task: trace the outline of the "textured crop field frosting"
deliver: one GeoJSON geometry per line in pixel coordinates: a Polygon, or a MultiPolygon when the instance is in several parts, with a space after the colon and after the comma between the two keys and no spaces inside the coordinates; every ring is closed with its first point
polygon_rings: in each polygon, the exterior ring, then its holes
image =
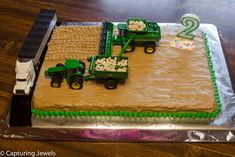
{"type": "Polygon", "coordinates": [[[48,45],[48,49],[45,57],[45,61],[63,61],[67,58],[78,58],[82,60],[86,60],[86,58],[90,55],[96,55],[98,51],[99,47],[99,42],[100,38],[101,28],[100,26],[60,26],[55,29],[53,33],[50,41],[48,45]]]}

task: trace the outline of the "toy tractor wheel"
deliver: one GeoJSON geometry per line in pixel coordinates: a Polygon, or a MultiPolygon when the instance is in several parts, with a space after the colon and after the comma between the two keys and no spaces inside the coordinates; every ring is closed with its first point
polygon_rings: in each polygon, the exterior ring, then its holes
{"type": "Polygon", "coordinates": [[[64,64],[60,63],[56,64],[56,67],[64,67],[64,64]]]}
{"type": "Polygon", "coordinates": [[[117,80],[113,79],[109,79],[105,81],[104,84],[105,88],[108,89],[116,89],[117,87],[117,80]]]}
{"type": "Polygon", "coordinates": [[[155,51],[155,46],[153,45],[148,45],[147,47],[146,45],[144,49],[145,53],[150,54],[154,53],[155,51]]]}
{"type": "Polygon", "coordinates": [[[83,68],[81,69],[81,73],[84,74],[85,72],[85,70],[86,66],[84,62],[79,60],[79,63],[82,64],[83,68]]]}
{"type": "Polygon", "coordinates": [[[56,78],[52,78],[51,81],[51,87],[58,88],[62,85],[61,84],[60,79],[56,78]]]}
{"type": "Polygon", "coordinates": [[[73,89],[77,90],[82,88],[83,86],[83,78],[80,76],[72,76],[70,82],[70,88],[73,89]]]}
{"type": "Polygon", "coordinates": [[[127,52],[131,52],[135,50],[135,47],[133,43],[132,45],[128,45],[125,51],[127,52]]]}

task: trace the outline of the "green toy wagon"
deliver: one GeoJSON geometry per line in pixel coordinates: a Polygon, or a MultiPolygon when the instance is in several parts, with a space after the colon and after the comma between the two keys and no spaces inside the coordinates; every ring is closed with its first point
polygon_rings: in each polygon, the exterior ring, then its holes
{"type": "Polygon", "coordinates": [[[96,55],[98,56],[91,57],[87,60],[90,62],[89,71],[88,69],[89,75],[85,76],[84,77],[85,80],[95,79],[97,82],[98,83],[104,83],[105,88],[108,89],[113,89],[117,88],[117,84],[119,83],[123,83],[128,76],[128,58],[124,56],[123,56],[119,59],[115,56],[104,56],[96,55]]]}

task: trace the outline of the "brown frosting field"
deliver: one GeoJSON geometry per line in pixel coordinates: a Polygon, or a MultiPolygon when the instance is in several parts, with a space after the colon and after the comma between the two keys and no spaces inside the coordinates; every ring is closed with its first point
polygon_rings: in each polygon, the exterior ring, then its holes
{"type": "MultiPolygon", "coordinates": [[[[210,112],[214,111],[216,107],[216,103],[213,90],[204,43],[202,38],[197,37],[193,40],[197,50],[191,51],[183,50],[170,47],[169,42],[174,40],[175,35],[178,30],[166,28],[161,28],[162,38],[160,41],[160,45],[156,48],[156,52],[152,54],[146,54],[143,47],[136,47],[135,51],[127,54],[129,61],[129,75],[124,84],[119,84],[117,89],[113,90],[109,90],[105,89],[103,84],[98,84],[94,81],[84,81],[84,85],[82,90],[71,90],[65,79],[60,88],[54,88],[50,87],[50,79],[45,78],[44,73],[46,69],[59,63],[64,63],[66,58],[77,58],[85,61],[87,56],[98,54],[99,39],[101,28],[97,26],[60,26],[54,32],[49,45],[47,53],[40,72],[33,98],[33,108],[42,110],[83,111],[135,111],[139,112],[146,111],[203,111],[210,112]]],[[[114,55],[120,51],[120,47],[115,46],[114,49],[114,55]]]]}

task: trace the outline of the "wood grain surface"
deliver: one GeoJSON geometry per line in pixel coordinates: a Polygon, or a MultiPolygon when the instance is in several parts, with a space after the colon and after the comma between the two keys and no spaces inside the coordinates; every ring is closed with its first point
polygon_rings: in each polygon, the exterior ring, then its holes
{"type": "MultiPolygon", "coordinates": [[[[15,81],[15,73],[14,71],[17,54],[23,43],[37,15],[41,9],[51,9],[56,10],[59,20],[68,21],[124,21],[130,17],[138,17],[145,18],[149,20],[157,20],[157,22],[178,22],[182,14],[190,12],[197,14],[201,19],[201,23],[210,23],[216,25],[222,34],[222,40],[224,51],[232,82],[235,80],[235,33],[234,29],[235,21],[235,2],[232,0],[220,0],[222,1],[206,0],[202,1],[196,0],[140,0],[136,1],[132,0],[99,0],[89,0],[85,1],[71,0],[59,0],[55,1],[51,0],[38,1],[14,0],[1,0],[0,3],[0,119],[5,117],[8,110],[13,88],[15,81]]],[[[83,142],[61,141],[42,141],[12,140],[0,139],[0,150],[25,151],[54,151],[57,156],[95,156],[99,157],[104,156],[114,156],[118,157],[133,156],[175,156],[179,157],[184,156],[211,156],[220,157],[235,156],[235,144],[216,143],[206,144],[198,143],[194,144],[188,143],[133,143],[107,142],[83,142]]]]}

